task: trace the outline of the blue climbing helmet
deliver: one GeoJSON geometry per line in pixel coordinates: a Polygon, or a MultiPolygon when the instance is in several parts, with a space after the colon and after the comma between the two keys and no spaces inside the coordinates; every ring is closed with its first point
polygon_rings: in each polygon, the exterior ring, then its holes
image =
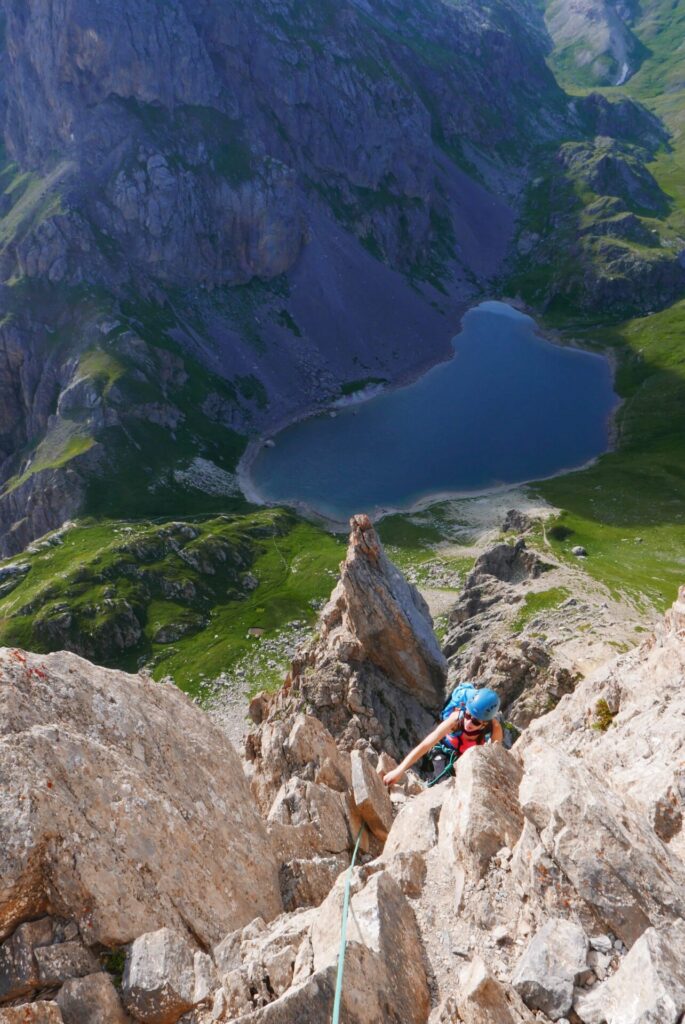
{"type": "Polygon", "coordinates": [[[483,722],[491,721],[495,718],[500,708],[500,700],[497,694],[492,689],[484,688],[475,691],[466,701],[466,710],[473,718],[483,722]]]}

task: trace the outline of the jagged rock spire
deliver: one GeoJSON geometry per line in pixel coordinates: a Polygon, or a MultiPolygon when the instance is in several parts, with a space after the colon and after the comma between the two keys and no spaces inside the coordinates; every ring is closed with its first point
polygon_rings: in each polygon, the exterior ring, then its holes
{"type": "Polygon", "coordinates": [[[386,675],[391,682],[429,708],[436,708],[443,703],[447,664],[433,631],[433,624],[427,604],[417,590],[388,559],[368,516],[356,515],[350,521],[351,531],[347,556],[341,567],[341,578],[322,614],[322,645],[346,661],[370,661],[386,675]]]}

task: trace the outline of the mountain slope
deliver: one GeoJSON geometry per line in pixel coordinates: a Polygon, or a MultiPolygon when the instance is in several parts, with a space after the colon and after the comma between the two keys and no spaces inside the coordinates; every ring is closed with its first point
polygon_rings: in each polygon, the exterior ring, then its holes
{"type": "MultiPolygon", "coordinates": [[[[522,191],[564,142],[579,144],[583,164],[595,162],[595,134],[614,137],[617,169],[632,168],[637,179],[655,144],[631,141],[646,123],[638,110],[570,104],[544,62],[549,42],[537,3],[382,0],[334,4],[204,2],[128,0],[112,9],[82,2],[3,0],[6,33],[1,68],[6,156],[0,186],[0,290],[6,315],[0,323],[0,390],[8,398],[0,420],[0,554],[13,554],[38,535],[84,510],[117,515],[170,515],[227,508],[217,497],[177,486],[198,457],[231,473],[246,437],[327,401],[346,384],[413,375],[447,352],[461,310],[490,288],[510,255],[522,191]]],[[[615,242],[608,276],[618,281],[610,300],[616,310],[670,301],[685,280],[674,254],[615,242]],[[649,287],[635,290],[641,274],[649,287]]],[[[583,267],[582,301],[591,309],[606,299],[592,258],[583,267]]],[[[575,189],[575,168],[559,167],[564,194],[575,189]]]]}

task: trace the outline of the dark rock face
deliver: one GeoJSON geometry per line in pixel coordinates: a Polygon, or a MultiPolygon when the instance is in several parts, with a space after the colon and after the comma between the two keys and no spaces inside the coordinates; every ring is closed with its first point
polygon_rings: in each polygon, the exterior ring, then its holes
{"type": "MultiPolygon", "coordinates": [[[[460,315],[502,268],[512,242],[517,205],[536,147],[601,133],[615,139],[660,140],[658,123],[628,101],[614,108],[596,96],[570,104],[544,62],[549,42],[538,4],[532,1],[352,0],[303,4],[296,0],[166,0],[123,0],[115,5],[85,0],[0,0],[5,36],[0,48],[0,120],[8,161],[0,164],[0,284],[13,308],[11,320],[0,322],[0,488],[0,553],[8,553],[84,506],[95,476],[109,480],[133,462],[144,469],[144,493],[177,470],[175,447],[233,470],[238,454],[235,433],[255,433],[336,396],[342,382],[413,375],[446,354],[460,315]],[[16,481],[43,468],[59,475],[79,457],[71,502],[40,502],[27,518],[12,497],[16,481]]],[[[660,261],[648,279],[664,297],[679,286],[678,268],[660,261]]],[[[585,288],[592,301],[605,301],[603,289],[585,288]]],[[[618,288],[638,275],[628,268],[618,288]]],[[[617,256],[606,279],[616,278],[617,256]]]]}
{"type": "Polygon", "coordinates": [[[22,273],[73,283],[90,279],[112,285],[112,262],[103,251],[102,235],[117,252],[121,277],[143,274],[159,283],[179,286],[232,284],[281,274],[294,264],[306,239],[307,207],[321,198],[335,206],[360,237],[373,237],[392,263],[416,261],[430,237],[437,178],[448,174],[436,138],[448,149],[471,144],[486,152],[507,144],[523,154],[522,127],[543,138],[560,118],[562,96],[544,65],[539,37],[531,29],[533,5],[469,4],[454,8],[433,0],[410,6],[382,1],[303,8],[294,2],[243,4],[176,0],[161,7],[152,0],[126,0],[112,9],[89,3],[46,0],[29,5],[7,0],[5,75],[7,102],[5,133],[9,151],[22,164],[44,173],[62,153],[67,209],[37,226],[15,255],[22,273]],[[541,89],[551,99],[547,118],[533,118],[530,105],[541,89]]]}

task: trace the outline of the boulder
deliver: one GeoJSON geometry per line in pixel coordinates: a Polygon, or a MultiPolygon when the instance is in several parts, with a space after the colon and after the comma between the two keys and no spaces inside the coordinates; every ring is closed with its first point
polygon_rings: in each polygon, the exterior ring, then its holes
{"type": "Polygon", "coordinates": [[[427,874],[426,856],[438,841],[438,824],[443,803],[454,782],[450,780],[444,784],[424,790],[403,805],[393,823],[381,856],[377,863],[381,869],[387,870],[397,882],[405,895],[411,898],[417,898],[421,895],[427,874]]]}
{"type": "Polygon", "coordinates": [[[341,795],[326,786],[304,780],[296,776],[282,786],[269,812],[268,825],[288,826],[294,832],[272,831],[276,845],[280,837],[289,856],[313,854],[336,854],[347,850],[350,846],[350,834],[341,795]],[[287,837],[291,838],[293,842],[287,842],[287,837]]]}
{"type": "Polygon", "coordinates": [[[237,755],[221,730],[179,690],[141,677],[97,667],[72,654],[60,653],[41,657],[3,648],[0,652],[0,777],[7,780],[0,793],[0,936],[8,934],[18,922],[49,910],[76,920],[85,942],[117,947],[162,926],[190,929],[208,944],[259,914],[271,918],[282,910],[277,865],[263,824],[258,817],[237,755]]]}
{"type": "Polygon", "coordinates": [[[338,876],[346,869],[350,861],[349,854],[341,854],[326,856],[311,856],[289,860],[282,865],[280,872],[281,890],[285,909],[291,912],[300,908],[318,906],[328,894],[338,876]]]}
{"type": "Polygon", "coordinates": [[[49,916],[38,920],[22,924],[16,930],[0,947],[0,1003],[26,994],[38,987],[40,983],[38,967],[35,956],[35,950],[52,942],[54,931],[53,921],[49,916]]]}
{"type": "Polygon", "coordinates": [[[13,1008],[0,1009],[0,1024],[63,1024],[63,1018],[57,1003],[50,1001],[27,1004],[13,1008]]]}
{"type": "Polygon", "coordinates": [[[543,1011],[553,1022],[564,1017],[572,1008],[574,984],[578,975],[586,969],[588,941],[584,931],[578,924],[566,919],[555,918],[547,921],[530,943],[517,965],[512,978],[512,985],[529,1008],[543,1011]]]}
{"type": "Polygon", "coordinates": [[[574,1009],[584,1024],[679,1024],[685,1012],[685,921],[680,920],[671,925],[647,929],[624,958],[615,974],[586,994],[579,994],[574,1003],[574,1009]]]}
{"type": "Polygon", "coordinates": [[[64,1024],[129,1024],[130,1019],[123,1009],[117,992],[109,976],[105,973],[99,973],[80,978],[75,978],[68,981],[62,986],[56,998],[56,1002],[61,1011],[64,1024]]]}
{"type": "Polygon", "coordinates": [[[523,817],[517,794],[522,770],[516,758],[499,743],[469,749],[457,762],[454,782],[445,799],[440,817],[440,842],[443,847],[451,841],[457,860],[463,860],[478,878],[484,875],[492,857],[504,847],[513,848],[523,828],[523,817]]]}
{"type": "MultiPolygon", "coordinates": [[[[375,1020],[400,1020],[405,1024],[425,1024],[430,1004],[429,990],[424,969],[421,938],[413,911],[397,883],[387,871],[376,873],[365,885],[358,870],[354,876],[347,935],[348,951],[356,947],[364,947],[371,955],[368,965],[369,977],[357,995],[357,1000],[379,1001],[384,1010],[375,1020]]],[[[318,972],[337,962],[341,930],[344,881],[341,878],[318,910],[311,929],[314,971],[318,972]]],[[[350,984],[349,992],[351,999],[353,990],[350,984]]]]}
{"type": "Polygon", "coordinates": [[[581,682],[572,695],[565,696],[553,713],[535,721],[516,744],[520,754],[540,740],[580,757],[589,769],[624,800],[637,807],[660,838],[685,860],[684,802],[685,779],[679,723],[685,719],[685,689],[676,682],[685,677],[685,588],[681,588],[679,597],[655,631],[641,646],[610,660],[581,682]],[[605,724],[598,720],[597,701],[605,702],[605,724]]]}
{"type": "Polygon", "coordinates": [[[136,1019],[151,1024],[173,1024],[184,1013],[196,1004],[195,950],[182,934],[164,927],[156,932],[143,935],[135,940],[128,954],[122,982],[122,998],[127,1009],[136,1019]]]}
{"type": "Polygon", "coordinates": [[[359,750],[354,750],[351,755],[352,792],[356,809],[366,825],[381,842],[385,842],[393,823],[393,808],[388,791],[381,778],[374,768],[366,754],[359,750]]]}
{"type": "Polygon", "coordinates": [[[454,780],[449,780],[443,784],[426,789],[405,803],[394,820],[384,847],[383,860],[387,861],[396,854],[413,852],[426,853],[438,842],[438,824],[443,804],[454,787],[454,780]]]}
{"type": "Polygon", "coordinates": [[[523,811],[538,831],[546,852],[559,867],[581,898],[589,905],[606,927],[630,946],[651,925],[658,925],[685,916],[685,867],[680,859],[661,842],[642,814],[627,804],[577,758],[563,753],[539,738],[523,747],[525,770],[519,793],[523,811]]]}
{"type": "Polygon", "coordinates": [[[534,1024],[534,1018],[515,991],[499,982],[489,971],[480,957],[475,957],[460,975],[456,1004],[459,1018],[462,1024],[534,1024]]]}
{"type": "Polygon", "coordinates": [[[78,978],[97,973],[101,968],[94,956],[81,942],[71,941],[35,949],[35,955],[38,966],[39,981],[43,985],[59,985],[71,978],[78,978]]]}

